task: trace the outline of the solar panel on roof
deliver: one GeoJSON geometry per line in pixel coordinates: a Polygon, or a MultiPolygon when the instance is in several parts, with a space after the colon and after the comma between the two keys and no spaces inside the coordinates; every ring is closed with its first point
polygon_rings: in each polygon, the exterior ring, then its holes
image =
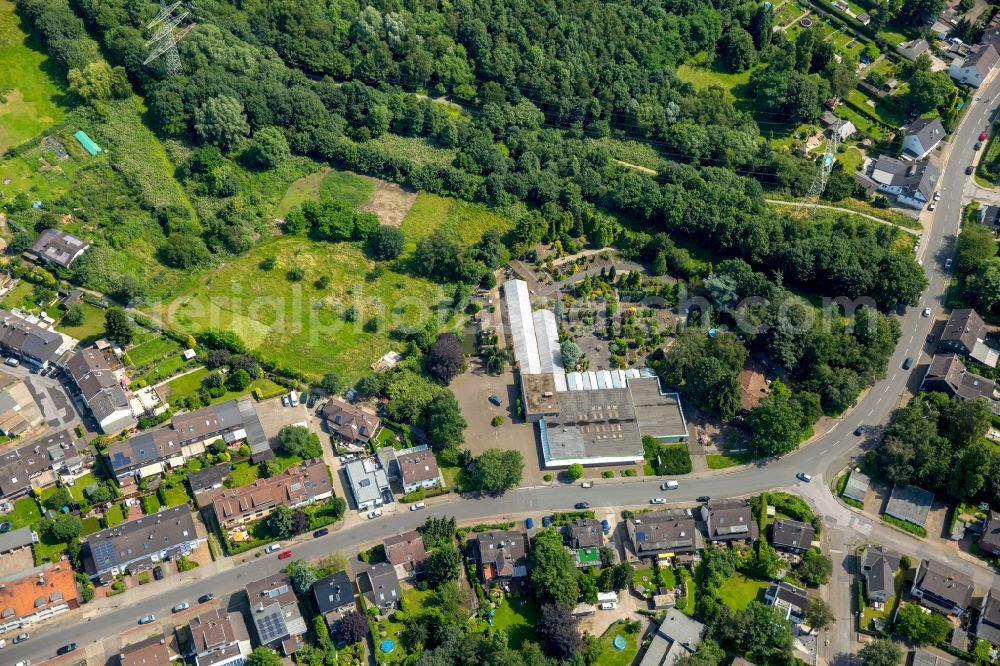
{"type": "Polygon", "coordinates": [[[644,532],[637,532],[637,540],[641,542],[647,540],[647,534],[644,532]]]}
{"type": "Polygon", "coordinates": [[[276,611],[264,616],[257,618],[257,624],[262,644],[266,644],[274,641],[288,633],[283,620],[280,610],[276,611]]]}
{"type": "Polygon", "coordinates": [[[118,562],[114,548],[111,543],[106,541],[91,545],[92,552],[95,563],[102,565],[106,565],[109,567],[115,566],[118,562]]]}

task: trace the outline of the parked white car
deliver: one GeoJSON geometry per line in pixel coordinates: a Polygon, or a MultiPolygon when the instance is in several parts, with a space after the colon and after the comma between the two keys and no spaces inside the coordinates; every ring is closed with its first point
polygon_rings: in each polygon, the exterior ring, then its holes
{"type": "Polygon", "coordinates": [[[383,513],[382,509],[374,509],[367,514],[367,519],[372,520],[382,516],[383,513]]]}
{"type": "Polygon", "coordinates": [[[269,554],[278,550],[282,547],[280,543],[275,543],[267,546],[264,550],[264,554],[269,554]]]}
{"type": "Polygon", "coordinates": [[[654,498],[650,498],[650,504],[666,504],[667,502],[666,498],[658,497],[654,498]]]}
{"type": "Polygon", "coordinates": [[[425,508],[425,503],[422,501],[414,503],[410,507],[410,511],[415,511],[420,510],[425,508]]]}

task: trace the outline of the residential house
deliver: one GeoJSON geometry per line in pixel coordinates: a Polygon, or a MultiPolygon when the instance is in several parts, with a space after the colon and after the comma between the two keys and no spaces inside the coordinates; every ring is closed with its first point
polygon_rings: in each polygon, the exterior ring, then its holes
{"type": "Polygon", "coordinates": [[[1000,58],[1000,54],[992,44],[983,44],[975,48],[970,56],[963,59],[955,59],[949,68],[949,75],[958,82],[977,88],[991,72],[1000,58]]]}
{"type": "Polygon", "coordinates": [[[943,12],[933,20],[929,31],[939,40],[945,40],[955,29],[957,25],[956,19],[943,12]]]}
{"type": "Polygon", "coordinates": [[[945,564],[925,559],[920,561],[910,595],[920,600],[921,605],[947,615],[963,615],[968,609],[973,595],[974,585],[971,577],[945,564]]]}
{"type": "Polygon", "coordinates": [[[982,550],[993,555],[1000,555],[1000,513],[991,510],[984,524],[984,530],[978,542],[978,547],[982,550]]]}
{"type": "Polygon", "coordinates": [[[865,175],[874,182],[877,190],[883,193],[893,195],[899,204],[916,209],[920,209],[931,201],[938,182],[939,173],[937,167],[927,160],[906,162],[886,155],[882,155],[874,160],[869,160],[865,175]]]}
{"type": "Polygon", "coordinates": [[[38,534],[29,527],[23,527],[0,534],[0,555],[2,555],[27,549],[31,549],[34,544],[38,542],[38,534]]]}
{"type": "Polygon", "coordinates": [[[277,476],[257,480],[247,485],[232,489],[226,489],[214,496],[211,501],[211,512],[223,529],[229,530],[266,517],[278,506],[296,508],[309,505],[333,497],[333,491],[328,470],[322,459],[311,459],[289,468],[277,476]]]}
{"type": "Polygon", "coordinates": [[[46,369],[67,351],[76,345],[76,340],[57,332],[38,325],[37,318],[24,316],[0,308],[0,352],[16,357],[30,365],[46,369]]]}
{"type": "Polygon", "coordinates": [[[945,128],[938,118],[919,118],[905,128],[902,157],[914,160],[923,160],[934,148],[938,146],[946,134],[945,128]]]}
{"type": "Polygon", "coordinates": [[[871,21],[871,17],[868,13],[864,12],[860,12],[855,15],[856,20],[864,26],[870,25],[871,21]]]}
{"type": "Polygon", "coordinates": [[[982,205],[979,209],[979,223],[991,229],[995,235],[1000,235],[1000,206],[982,205]]]}
{"type": "Polygon", "coordinates": [[[85,539],[82,556],[87,575],[103,584],[110,583],[116,575],[127,572],[134,573],[148,569],[158,563],[190,554],[206,538],[198,535],[188,505],[183,505],[162,510],[155,514],[139,518],[95,533],[85,539]]]}
{"type": "Polygon", "coordinates": [[[230,612],[225,609],[213,609],[202,613],[191,620],[188,626],[191,637],[191,650],[194,654],[196,666],[243,666],[252,649],[248,631],[242,614],[238,612],[230,612]]]}
{"type": "Polygon", "coordinates": [[[10,500],[29,494],[33,488],[44,488],[57,482],[63,474],[74,475],[82,472],[84,468],[92,464],[92,458],[86,453],[88,448],[77,440],[73,430],[63,430],[35,440],[14,449],[8,449],[0,455],[0,497],[10,500]]]}
{"type": "Polygon", "coordinates": [[[188,473],[188,483],[199,507],[204,507],[211,504],[211,499],[223,490],[226,479],[230,478],[230,463],[222,463],[188,473]]]}
{"type": "Polygon", "coordinates": [[[119,653],[118,658],[118,666],[174,666],[173,657],[162,631],[142,641],[123,647],[119,653]]]}
{"type": "Polygon", "coordinates": [[[896,594],[895,585],[895,575],[900,566],[900,556],[880,545],[874,546],[869,545],[865,549],[860,559],[861,576],[865,585],[865,595],[868,602],[884,604],[896,594]]]}
{"type": "Polygon", "coordinates": [[[830,128],[831,135],[835,134],[841,142],[848,140],[857,130],[856,126],[849,120],[841,120],[830,128]]]}
{"type": "Polygon", "coordinates": [[[980,611],[980,616],[975,628],[975,635],[977,639],[986,641],[996,647],[1000,646],[1000,590],[991,588],[983,600],[980,611]]]}
{"type": "Polygon", "coordinates": [[[408,532],[402,533],[386,538],[383,543],[387,561],[397,569],[397,577],[401,579],[408,579],[422,574],[423,565],[428,556],[423,543],[422,537],[417,531],[413,530],[408,532]]]}
{"type": "Polygon", "coordinates": [[[626,530],[634,553],[638,558],[651,557],[670,553],[674,554],[689,553],[702,548],[704,544],[701,534],[697,528],[695,519],[690,510],[680,508],[641,514],[642,515],[626,519],[626,530]]]}
{"type": "Polygon", "coordinates": [[[885,514],[921,527],[925,525],[933,500],[934,494],[915,486],[901,486],[897,484],[893,486],[889,500],[886,505],[885,514]]]}
{"type": "Polygon", "coordinates": [[[765,602],[769,605],[777,607],[783,610],[787,619],[795,624],[803,624],[810,602],[805,590],[784,581],[771,582],[765,592],[765,602]]]}
{"type": "Polygon", "coordinates": [[[751,509],[748,502],[742,499],[725,499],[721,500],[711,500],[701,507],[702,518],[706,525],[708,543],[719,543],[739,541],[751,543],[757,541],[759,534],[758,526],[752,515],[751,509]]]}
{"type": "Polygon", "coordinates": [[[953,353],[971,357],[989,367],[996,367],[1000,354],[985,344],[985,340],[988,330],[985,323],[975,310],[970,308],[954,310],[949,317],[947,324],[939,339],[937,346],[937,353],[953,353]]]}
{"type": "Polygon", "coordinates": [[[527,574],[527,537],[519,531],[503,531],[497,530],[478,534],[475,541],[474,551],[477,564],[483,581],[488,583],[495,580],[508,580],[516,578],[524,578],[527,574]]]}
{"type": "Polygon", "coordinates": [[[271,647],[288,657],[302,648],[302,637],[307,633],[307,627],[298,607],[298,599],[293,590],[288,576],[283,573],[278,573],[249,584],[245,588],[249,603],[249,611],[254,627],[258,645],[271,647]]]}
{"type": "Polygon", "coordinates": [[[346,444],[364,448],[372,437],[376,437],[381,424],[380,418],[337,398],[330,398],[324,405],[320,411],[329,428],[340,440],[346,444]]]}
{"type": "Polygon", "coordinates": [[[336,634],[339,623],[345,614],[357,608],[355,599],[354,586],[346,571],[340,571],[315,582],[312,587],[311,591],[314,608],[325,620],[328,628],[332,634],[336,634]]]}
{"type": "Polygon", "coordinates": [[[432,488],[438,486],[441,482],[441,474],[435,456],[428,446],[423,445],[404,450],[395,450],[395,456],[404,493],[410,493],[422,488],[432,488]]]}
{"type": "Polygon", "coordinates": [[[776,549],[799,554],[803,553],[810,549],[816,532],[813,527],[807,523],[788,519],[777,519],[772,526],[772,544],[776,549]]]}
{"type": "Polygon", "coordinates": [[[374,459],[370,458],[351,461],[343,468],[345,476],[358,509],[359,510],[380,506],[385,503],[392,501],[392,496],[389,479],[385,469],[377,465],[374,459]]]}
{"type": "Polygon", "coordinates": [[[604,543],[604,536],[601,523],[594,519],[588,518],[584,519],[575,519],[569,522],[563,529],[565,542],[573,553],[579,568],[601,565],[600,550],[604,543]]]}
{"type": "Polygon", "coordinates": [[[43,424],[43,415],[32,393],[22,379],[8,372],[0,371],[0,433],[11,438],[23,435],[29,430],[43,424]]]}
{"type": "Polygon", "coordinates": [[[737,378],[740,390],[740,409],[748,411],[756,407],[767,394],[768,385],[766,376],[763,371],[763,367],[749,359],[744,365],[737,378]]]}
{"type": "Polygon", "coordinates": [[[967,666],[967,662],[942,656],[939,654],[933,653],[928,650],[917,648],[912,654],[911,666],[967,666]]]}
{"type": "Polygon", "coordinates": [[[900,55],[908,60],[915,61],[919,56],[928,51],[930,44],[924,39],[917,39],[902,43],[897,48],[900,55]]]}
{"type": "Polygon", "coordinates": [[[34,623],[48,619],[79,607],[77,587],[73,571],[66,560],[55,565],[47,564],[25,571],[19,571],[0,579],[0,633],[24,628],[34,623]]]}
{"type": "Polygon", "coordinates": [[[848,480],[842,493],[842,496],[863,503],[870,486],[870,478],[857,469],[853,469],[850,473],[848,480]]]}
{"type": "Polygon", "coordinates": [[[376,608],[382,613],[386,613],[396,608],[401,598],[401,594],[395,569],[388,561],[367,567],[357,578],[357,585],[369,608],[376,608]]]}
{"type": "Polygon", "coordinates": [[[83,399],[103,433],[112,434],[134,427],[137,423],[127,395],[121,384],[125,372],[121,362],[114,354],[94,348],[77,351],[69,360],[66,365],[67,370],[80,390],[83,399]]]}
{"type": "Polygon", "coordinates": [[[932,358],[921,384],[920,389],[924,391],[939,391],[951,396],[966,400],[981,398],[986,400],[994,414],[1000,414],[1000,396],[997,392],[995,382],[991,380],[968,371],[956,354],[936,354],[932,358]]]}
{"type": "Polygon", "coordinates": [[[90,247],[89,243],[73,235],[58,229],[45,229],[39,234],[31,248],[31,253],[40,260],[57,266],[61,268],[67,268],[90,247]]]}
{"type": "Polygon", "coordinates": [[[638,666],[671,666],[683,657],[695,653],[706,632],[706,626],[674,608],[670,608],[666,612],[664,617],[645,652],[638,666]]]}

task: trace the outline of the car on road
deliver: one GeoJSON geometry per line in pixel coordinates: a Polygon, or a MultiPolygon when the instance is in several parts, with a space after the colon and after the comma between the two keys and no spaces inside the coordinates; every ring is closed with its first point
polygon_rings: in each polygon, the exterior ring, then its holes
{"type": "Polygon", "coordinates": [[[965,172],[966,175],[972,175],[974,172],[974,166],[970,166],[972,165],[966,167],[965,172]]]}
{"type": "Polygon", "coordinates": [[[936,203],[932,202],[929,206],[927,210],[932,211],[936,210],[936,203]]]}
{"type": "Polygon", "coordinates": [[[914,362],[912,357],[906,357],[902,365],[903,370],[907,370],[911,368],[914,362]]]}
{"type": "Polygon", "coordinates": [[[27,641],[29,638],[29,634],[22,632],[16,636],[13,640],[13,644],[18,644],[27,641]]]}
{"type": "Polygon", "coordinates": [[[853,434],[856,436],[861,436],[864,432],[864,425],[860,425],[854,430],[853,434]]]}
{"type": "Polygon", "coordinates": [[[502,399],[495,394],[491,394],[488,398],[489,402],[490,402],[496,406],[502,406],[502,399]]]}
{"type": "Polygon", "coordinates": [[[16,663],[15,666],[31,666],[31,664],[29,660],[23,660],[16,663]]]}
{"type": "Polygon", "coordinates": [[[370,520],[375,519],[383,515],[382,509],[374,509],[367,514],[367,518],[370,520]]]}
{"type": "Polygon", "coordinates": [[[676,480],[672,480],[661,484],[660,487],[661,490],[671,490],[679,488],[679,484],[676,480]]]}
{"type": "Polygon", "coordinates": [[[291,550],[287,550],[278,554],[278,556],[277,556],[279,560],[283,560],[291,557],[292,556],[292,552],[291,550]]]}
{"type": "Polygon", "coordinates": [[[320,528],[313,533],[313,538],[319,538],[325,536],[329,534],[329,528],[320,528]]]}
{"type": "Polygon", "coordinates": [[[207,594],[203,595],[198,598],[198,603],[206,603],[215,600],[215,595],[211,593],[207,594]]]}
{"type": "Polygon", "coordinates": [[[938,191],[934,193],[933,198],[934,201],[939,201],[941,197],[941,195],[940,191],[938,191]]]}
{"type": "Polygon", "coordinates": [[[983,131],[979,136],[979,141],[984,141],[987,139],[988,135],[986,131],[983,131]]]}
{"type": "Polygon", "coordinates": [[[655,497],[650,499],[650,504],[666,504],[667,502],[666,498],[659,497],[655,497]]]}
{"type": "Polygon", "coordinates": [[[142,625],[148,624],[153,622],[157,619],[154,614],[148,614],[139,618],[138,623],[142,625]]]}
{"type": "Polygon", "coordinates": [[[709,502],[711,500],[710,496],[704,495],[696,498],[696,501],[703,503],[709,502]]]}
{"type": "Polygon", "coordinates": [[[579,502],[574,505],[574,509],[580,510],[584,510],[589,509],[591,505],[590,504],[589,502],[579,502]]]}
{"type": "Polygon", "coordinates": [[[796,478],[802,481],[807,483],[811,481],[812,477],[808,474],[804,472],[800,472],[796,474],[796,478]]]}
{"type": "Polygon", "coordinates": [[[62,655],[67,654],[76,650],[78,644],[74,643],[70,643],[61,647],[57,651],[57,655],[62,655]]]}
{"type": "Polygon", "coordinates": [[[926,337],[926,342],[929,344],[934,342],[935,340],[935,334],[933,333],[929,333],[926,337]]]}
{"type": "Polygon", "coordinates": [[[177,613],[190,608],[190,604],[186,601],[184,601],[172,607],[172,612],[177,613]]]}
{"type": "Polygon", "coordinates": [[[922,316],[925,317],[930,317],[931,315],[931,308],[929,307],[925,307],[922,312],[922,316]]]}
{"type": "Polygon", "coordinates": [[[414,503],[410,507],[410,511],[415,511],[419,510],[424,509],[426,505],[423,501],[422,501],[414,503]]]}
{"type": "Polygon", "coordinates": [[[153,570],[153,575],[156,580],[161,580],[164,578],[164,574],[163,570],[161,566],[157,565],[153,570]]]}
{"type": "Polygon", "coordinates": [[[269,554],[278,550],[282,547],[280,543],[275,543],[268,546],[264,549],[264,554],[269,554]]]}
{"type": "Polygon", "coordinates": [[[945,269],[950,271],[952,263],[952,258],[947,258],[945,264],[945,269]]]}
{"type": "Polygon", "coordinates": [[[6,647],[6,640],[2,639],[0,639],[0,649],[2,649],[6,647]]]}
{"type": "Polygon", "coordinates": [[[979,151],[982,147],[983,145],[982,141],[978,142],[974,145],[974,149],[975,151],[979,151]]]}

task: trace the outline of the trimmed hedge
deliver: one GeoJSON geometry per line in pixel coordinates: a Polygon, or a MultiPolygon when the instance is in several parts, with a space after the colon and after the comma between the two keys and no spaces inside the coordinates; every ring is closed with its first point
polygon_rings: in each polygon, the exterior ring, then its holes
{"type": "Polygon", "coordinates": [[[882,513],[881,519],[888,524],[901,529],[907,532],[923,538],[927,536],[927,532],[925,528],[897,518],[882,513]]]}

